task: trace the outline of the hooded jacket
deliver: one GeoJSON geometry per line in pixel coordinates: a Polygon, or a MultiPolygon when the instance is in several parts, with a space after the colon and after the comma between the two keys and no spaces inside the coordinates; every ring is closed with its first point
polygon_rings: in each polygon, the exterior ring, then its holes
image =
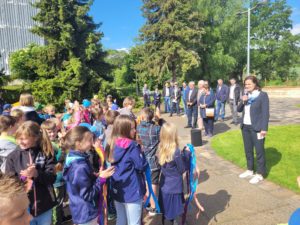
{"type": "Polygon", "coordinates": [[[86,223],[94,219],[98,216],[98,206],[99,194],[101,190],[101,184],[105,184],[105,179],[95,176],[93,169],[89,161],[89,156],[85,153],[73,150],[70,151],[66,158],[63,176],[66,182],[67,190],[69,196],[70,204],[70,208],[72,215],[72,219],[74,224],[79,224],[86,223]]]}
{"type": "Polygon", "coordinates": [[[23,150],[22,151],[18,146],[15,151],[8,155],[5,168],[5,173],[11,173],[16,175],[20,177],[20,171],[27,169],[29,163],[30,165],[30,155],[33,162],[36,166],[38,172],[38,176],[33,179],[34,184],[30,191],[29,190],[28,195],[30,202],[30,213],[34,216],[38,216],[47,211],[53,208],[56,204],[56,199],[54,191],[53,184],[56,181],[55,168],[56,161],[54,156],[46,156],[39,147],[36,147],[23,150]]]}
{"type": "Polygon", "coordinates": [[[116,168],[115,172],[111,178],[112,188],[112,196],[116,201],[124,203],[130,203],[135,202],[142,199],[146,192],[145,182],[143,173],[148,165],[145,156],[137,142],[127,138],[118,138],[115,143],[113,154],[114,161],[112,164],[116,168]]]}
{"type": "Polygon", "coordinates": [[[0,170],[3,174],[5,172],[5,168],[6,162],[8,155],[15,151],[17,146],[13,137],[8,136],[6,137],[0,136],[0,170]]]}

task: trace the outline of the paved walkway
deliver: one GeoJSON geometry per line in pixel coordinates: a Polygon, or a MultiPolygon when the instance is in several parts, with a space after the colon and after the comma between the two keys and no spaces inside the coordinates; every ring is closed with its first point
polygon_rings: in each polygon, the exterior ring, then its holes
{"type": "MultiPolygon", "coordinates": [[[[205,212],[200,214],[199,219],[195,219],[196,209],[194,205],[189,209],[187,225],[210,225],[214,224],[223,225],[275,225],[281,223],[287,223],[289,217],[294,210],[300,206],[300,196],[291,191],[285,189],[266,180],[258,185],[253,185],[249,184],[248,180],[239,179],[238,176],[243,170],[216,155],[214,151],[210,148],[210,140],[205,140],[204,146],[197,148],[198,165],[201,171],[199,184],[196,195],[205,209],[205,212]]],[[[300,110],[295,105],[300,103],[300,99],[291,99],[287,100],[279,99],[270,99],[270,113],[271,111],[270,125],[289,124],[300,123],[300,110]]],[[[163,116],[169,121],[177,124],[182,143],[190,143],[190,130],[182,128],[186,125],[186,118],[182,117],[169,117],[163,116]]],[[[230,129],[239,129],[239,126],[231,125],[229,119],[223,123],[219,122],[215,124],[215,129],[216,133],[224,132],[230,129]]],[[[147,220],[146,224],[160,224],[159,218],[147,220]]]]}

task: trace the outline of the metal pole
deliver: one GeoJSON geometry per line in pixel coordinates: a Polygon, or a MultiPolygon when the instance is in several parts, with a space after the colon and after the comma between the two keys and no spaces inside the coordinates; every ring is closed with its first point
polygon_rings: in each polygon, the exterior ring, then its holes
{"type": "Polygon", "coordinates": [[[136,95],[139,96],[138,83],[137,73],[135,73],[136,77],[136,95]]]}
{"type": "Polygon", "coordinates": [[[248,38],[247,53],[247,76],[251,75],[250,74],[250,21],[251,9],[249,4],[248,13],[248,38]]]}

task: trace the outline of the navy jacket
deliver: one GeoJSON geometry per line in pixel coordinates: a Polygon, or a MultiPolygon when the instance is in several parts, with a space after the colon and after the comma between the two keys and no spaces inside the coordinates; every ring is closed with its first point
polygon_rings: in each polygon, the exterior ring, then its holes
{"type": "Polygon", "coordinates": [[[89,161],[89,157],[86,153],[82,153],[78,151],[71,150],[67,156],[64,170],[63,175],[67,185],[67,190],[69,197],[70,203],[70,207],[72,218],[74,224],[79,224],[86,223],[94,219],[98,216],[98,205],[99,193],[101,189],[101,184],[105,183],[105,179],[95,177],[93,169],[89,161]]]}
{"type": "Polygon", "coordinates": [[[183,173],[189,169],[190,161],[190,152],[185,150],[181,151],[179,150],[181,149],[176,149],[174,156],[174,160],[161,166],[161,172],[160,185],[159,185],[162,192],[169,194],[178,194],[183,193],[183,176],[182,178],[183,173]]]}
{"type": "MultiPolygon", "coordinates": [[[[261,91],[257,98],[254,101],[251,105],[250,110],[251,125],[256,132],[265,131],[269,130],[268,129],[269,116],[269,100],[268,96],[266,92],[261,91]]],[[[244,107],[245,105],[243,101],[238,105],[237,110],[239,112],[243,112],[242,117],[241,129],[242,127],[243,129],[244,111],[244,107]]]]}
{"type": "MultiPolygon", "coordinates": [[[[211,94],[207,95],[201,95],[200,98],[199,103],[202,104],[206,104],[207,106],[206,108],[214,108],[215,97],[214,94],[209,93],[211,94]]],[[[206,118],[205,108],[201,108],[200,109],[200,114],[202,118],[206,118]]]]}
{"type": "Polygon", "coordinates": [[[216,100],[218,100],[222,102],[226,102],[228,98],[229,94],[229,89],[227,85],[223,84],[221,87],[220,91],[219,88],[219,86],[217,86],[216,91],[216,100]]]}
{"type": "Polygon", "coordinates": [[[159,91],[158,93],[154,92],[153,97],[153,104],[156,105],[160,103],[161,101],[161,94],[159,91]]]}
{"type": "Polygon", "coordinates": [[[144,155],[139,145],[134,141],[130,139],[124,138],[118,138],[115,143],[113,154],[114,161],[112,164],[116,168],[115,172],[111,178],[112,191],[112,195],[113,199],[119,202],[126,203],[131,203],[143,199],[146,191],[144,176],[144,172],[148,164],[144,155]]]}

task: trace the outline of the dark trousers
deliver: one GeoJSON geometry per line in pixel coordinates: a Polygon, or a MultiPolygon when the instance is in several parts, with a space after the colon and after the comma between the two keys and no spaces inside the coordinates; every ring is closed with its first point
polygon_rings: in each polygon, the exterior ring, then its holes
{"type": "Polygon", "coordinates": [[[211,135],[211,136],[213,135],[214,123],[214,118],[203,118],[203,122],[205,130],[205,134],[207,135],[211,135]]]}
{"type": "Polygon", "coordinates": [[[180,114],[179,103],[179,102],[174,103],[176,102],[172,102],[171,105],[172,103],[170,115],[171,115],[175,112],[176,112],[178,116],[180,114]]]}
{"type": "Polygon", "coordinates": [[[242,129],[242,133],[244,144],[245,153],[247,162],[247,169],[253,171],[254,169],[254,146],[256,151],[257,165],[257,173],[262,175],[263,176],[267,175],[266,174],[266,170],[265,153],[264,144],[265,138],[261,139],[257,139],[257,132],[253,129],[251,125],[243,125],[242,129]]]}
{"type": "Polygon", "coordinates": [[[150,100],[148,98],[144,98],[144,108],[149,107],[150,107],[150,100]]]}
{"type": "Polygon", "coordinates": [[[112,197],[112,190],[113,192],[111,184],[111,178],[108,178],[106,184],[107,182],[107,204],[108,214],[116,214],[116,210],[114,205],[114,201],[112,197]]]}
{"type": "Polygon", "coordinates": [[[66,194],[66,189],[65,185],[60,186],[55,188],[54,189],[56,196],[58,204],[53,208],[52,215],[52,224],[55,225],[61,225],[63,221],[64,214],[63,207],[63,202],[65,198],[66,194]]]}
{"type": "Polygon", "coordinates": [[[193,123],[193,127],[196,127],[197,123],[198,113],[198,108],[197,104],[196,104],[192,106],[187,108],[188,125],[188,126],[192,126],[192,120],[194,117],[193,123]]]}

